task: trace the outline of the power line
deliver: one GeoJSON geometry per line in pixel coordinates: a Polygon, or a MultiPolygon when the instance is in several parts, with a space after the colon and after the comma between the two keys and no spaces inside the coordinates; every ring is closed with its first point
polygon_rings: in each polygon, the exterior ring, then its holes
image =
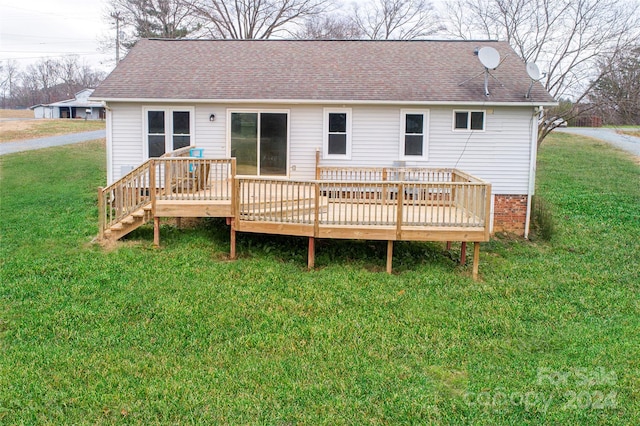
{"type": "Polygon", "coordinates": [[[44,16],[54,16],[59,17],[67,19],[98,22],[102,23],[103,21],[101,19],[97,19],[85,16],[77,15],[59,14],[52,12],[45,12],[38,10],[23,8],[11,5],[3,5],[3,7],[11,8],[17,10],[28,12],[31,14],[38,14],[44,16]]]}

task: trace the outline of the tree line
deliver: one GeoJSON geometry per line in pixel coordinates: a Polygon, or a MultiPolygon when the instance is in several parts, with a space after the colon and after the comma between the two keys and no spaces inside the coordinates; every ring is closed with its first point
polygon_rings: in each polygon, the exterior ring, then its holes
{"type": "MultiPolygon", "coordinates": [[[[546,110],[540,121],[540,143],[561,118],[569,121],[581,114],[598,113],[607,121],[618,124],[640,124],[640,87],[638,53],[640,49],[640,0],[449,0],[438,3],[438,9],[428,0],[361,0],[354,4],[343,0],[109,0],[105,19],[118,29],[117,34],[104,47],[122,49],[123,54],[141,38],[288,39],[361,39],[380,40],[393,39],[410,40],[430,38],[472,40],[491,39],[508,41],[523,61],[537,63],[543,73],[540,83],[558,100],[570,100],[558,108],[546,110]]],[[[2,77],[3,100],[17,95],[20,100],[13,105],[35,104],[56,98],[57,85],[67,85],[69,70],[82,68],[80,80],[85,87],[100,79],[100,75],[77,65],[69,67],[64,60],[43,60],[24,72],[12,73],[10,64],[3,64],[2,77]],[[12,87],[11,80],[20,83],[12,87]],[[15,76],[8,82],[7,75],[15,76]]]]}
{"type": "Polygon", "coordinates": [[[58,58],[44,58],[22,69],[15,60],[8,60],[0,63],[0,92],[2,99],[1,107],[7,109],[23,109],[34,105],[50,103],[73,98],[75,93],[85,88],[95,88],[105,77],[105,73],[94,69],[90,66],[80,62],[77,56],[66,56],[58,58]]]}
{"type": "Polygon", "coordinates": [[[540,120],[540,143],[558,122],[557,118],[571,120],[580,114],[598,113],[613,123],[640,124],[639,109],[638,50],[640,46],[640,0],[448,0],[437,10],[429,0],[363,0],[353,3],[330,0],[110,0],[109,20],[115,17],[121,28],[122,46],[129,48],[140,38],[186,38],[249,39],[288,38],[299,39],[366,39],[377,40],[394,39],[409,40],[430,38],[507,40],[524,61],[537,63],[545,75],[540,81],[553,97],[559,100],[570,99],[559,108],[548,110],[540,120]]]}

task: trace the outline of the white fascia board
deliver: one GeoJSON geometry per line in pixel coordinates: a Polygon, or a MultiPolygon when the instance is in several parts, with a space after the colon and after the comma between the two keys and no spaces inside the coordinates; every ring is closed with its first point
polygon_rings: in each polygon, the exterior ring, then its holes
{"type": "Polygon", "coordinates": [[[522,107],[557,106],[559,102],[523,102],[459,101],[413,101],[365,100],[340,100],[298,99],[171,99],[149,98],[97,98],[89,97],[89,100],[95,101],[114,102],[157,103],[209,104],[213,103],[224,104],[287,104],[310,105],[404,105],[427,106],[512,106],[522,107]]]}

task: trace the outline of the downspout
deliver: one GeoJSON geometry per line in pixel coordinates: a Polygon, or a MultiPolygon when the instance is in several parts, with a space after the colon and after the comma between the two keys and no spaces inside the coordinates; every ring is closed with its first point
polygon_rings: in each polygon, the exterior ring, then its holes
{"type": "Polygon", "coordinates": [[[542,107],[536,107],[531,119],[531,138],[529,176],[529,185],[527,197],[527,203],[524,238],[528,240],[530,229],[532,196],[535,194],[535,177],[536,173],[537,151],[538,125],[538,121],[539,117],[542,113],[542,107]]]}

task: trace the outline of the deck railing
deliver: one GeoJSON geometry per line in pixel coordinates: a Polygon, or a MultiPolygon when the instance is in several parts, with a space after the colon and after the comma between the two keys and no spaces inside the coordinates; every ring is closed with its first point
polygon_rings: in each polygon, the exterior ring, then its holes
{"type": "Polygon", "coordinates": [[[345,167],[317,166],[316,177],[319,180],[348,181],[408,181],[431,182],[452,182],[452,173],[457,171],[454,169],[443,169],[400,167],[385,167],[379,168],[357,167],[345,167]]]}
{"type": "Polygon", "coordinates": [[[329,194],[327,222],[346,225],[352,223],[354,218],[366,225],[379,225],[434,226],[473,227],[484,226],[489,215],[490,197],[490,184],[456,169],[440,169],[405,167],[362,168],[358,167],[334,167],[317,165],[316,176],[325,183],[320,192],[329,194]],[[359,181],[347,183],[343,180],[354,180],[359,181]],[[371,208],[379,203],[383,207],[371,208]]]}
{"type": "Polygon", "coordinates": [[[99,225],[100,238],[104,237],[104,232],[111,227],[150,203],[153,211],[155,200],[198,200],[207,201],[232,199],[232,184],[235,159],[215,159],[184,157],[189,154],[189,149],[184,148],[161,157],[150,159],[109,186],[98,189],[99,225]]]}
{"type": "Polygon", "coordinates": [[[111,185],[99,190],[100,233],[104,237],[104,231],[149,204],[153,214],[157,201],[229,201],[232,205],[232,215],[241,221],[312,226],[316,229],[323,226],[385,227],[410,228],[421,227],[484,228],[488,234],[491,187],[488,183],[455,169],[434,169],[401,167],[367,168],[318,167],[317,174],[321,179],[308,181],[279,178],[235,176],[235,160],[185,157],[189,151],[185,149],[166,156],[149,160],[111,185]]]}
{"type": "Polygon", "coordinates": [[[317,203],[316,194],[316,184],[312,181],[294,181],[278,178],[272,178],[236,177],[236,184],[238,197],[237,204],[237,211],[240,220],[251,221],[261,221],[281,223],[314,224],[315,208],[317,203]]]}
{"type": "Polygon", "coordinates": [[[104,231],[149,203],[151,200],[150,182],[155,180],[152,160],[150,160],[131,171],[117,181],[105,188],[98,188],[99,227],[100,237],[104,237],[104,231]]]}
{"type": "Polygon", "coordinates": [[[154,160],[158,185],[161,189],[158,193],[157,200],[232,200],[232,187],[231,183],[233,174],[232,167],[232,159],[221,159],[178,157],[163,157],[154,160]]]}
{"type": "Polygon", "coordinates": [[[357,226],[374,227],[378,226],[415,227],[426,226],[435,227],[478,228],[487,227],[491,191],[488,183],[460,175],[453,171],[424,171],[402,170],[415,173],[408,175],[436,179],[432,182],[408,181],[359,181],[343,180],[291,181],[283,179],[237,177],[236,184],[239,221],[250,221],[305,224],[319,226],[357,226]]]}

